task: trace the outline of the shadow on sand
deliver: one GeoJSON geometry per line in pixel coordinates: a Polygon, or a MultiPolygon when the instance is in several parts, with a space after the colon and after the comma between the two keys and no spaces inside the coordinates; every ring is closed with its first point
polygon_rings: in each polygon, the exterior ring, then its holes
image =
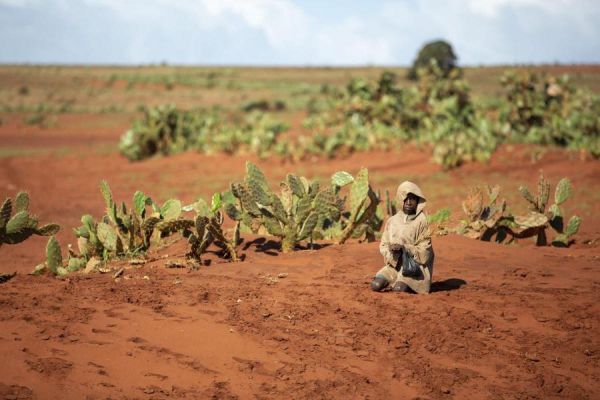
{"type": "Polygon", "coordinates": [[[455,278],[451,278],[441,281],[433,282],[431,286],[431,293],[446,291],[450,291],[458,289],[462,286],[467,284],[466,280],[455,278]]]}
{"type": "MultiPolygon", "coordinates": [[[[251,241],[246,242],[243,247],[243,251],[247,251],[251,247],[255,247],[255,252],[262,252],[268,255],[273,256],[278,256],[281,252],[281,244],[280,242],[264,238],[258,238],[251,241]]],[[[296,250],[318,250],[325,247],[329,246],[331,244],[318,244],[314,243],[314,244],[306,246],[296,246],[296,250]]]]}

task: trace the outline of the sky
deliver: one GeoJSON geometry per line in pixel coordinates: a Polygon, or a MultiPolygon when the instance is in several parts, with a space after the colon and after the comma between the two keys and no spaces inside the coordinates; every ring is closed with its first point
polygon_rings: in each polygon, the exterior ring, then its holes
{"type": "Polygon", "coordinates": [[[441,38],[452,44],[460,65],[476,65],[560,63],[600,63],[600,0],[276,0],[0,0],[0,63],[85,64],[118,64],[131,65],[165,63],[176,65],[294,65],[299,66],[410,65],[424,43],[441,38]]]}

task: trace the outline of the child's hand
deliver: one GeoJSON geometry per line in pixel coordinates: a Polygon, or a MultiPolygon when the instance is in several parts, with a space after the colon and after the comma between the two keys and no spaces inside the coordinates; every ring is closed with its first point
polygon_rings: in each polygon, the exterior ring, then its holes
{"type": "Polygon", "coordinates": [[[399,243],[392,243],[388,244],[389,251],[402,251],[403,249],[403,244],[399,243]]]}

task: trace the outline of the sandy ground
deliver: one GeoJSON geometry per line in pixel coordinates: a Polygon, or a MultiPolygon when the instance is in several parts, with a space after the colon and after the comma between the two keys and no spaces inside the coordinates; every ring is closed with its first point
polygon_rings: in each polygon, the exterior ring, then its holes
{"type": "MultiPolygon", "coordinates": [[[[245,236],[239,250],[246,260],[236,264],[222,262],[212,253],[210,265],[196,271],[164,268],[167,262],[184,257],[186,244],[176,238],[150,253],[147,264],[133,267],[123,260],[111,263],[112,270],[126,269],[116,280],[113,274],[75,274],[64,280],[26,275],[43,257],[45,238],[33,238],[19,245],[0,247],[0,272],[18,272],[16,277],[0,286],[0,398],[7,399],[159,399],[168,398],[313,399],[317,398],[494,399],[600,399],[600,227],[600,163],[573,153],[552,150],[535,155],[520,148],[503,147],[489,164],[474,164],[446,174],[429,161],[427,152],[357,154],[341,160],[313,160],[293,166],[276,160],[257,161],[273,180],[290,171],[327,178],[334,170],[368,167],[375,187],[392,189],[405,177],[419,182],[430,193],[434,209],[449,204],[456,219],[460,218],[460,200],[469,184],[498,182],[514,193],[517,183],[535,184],[540,169],[555,183],[562,175],[571,178],[576,190],[568,212],[577,212],[585,218],[575,245],[568,249],[536,248],[528,241],[512,246],[481,242],[454,235],[433,238],[436,257],[433,294],[423,296],[370,292],[369,281],[382,262],[376,243],[335,245],[283,255],[269,238],[245,236]]],[[[100,216],[104,208],[97,184],[107,178],[117,198],[129,201],[134,190],[141,189],[160,200],[175,196],[186,202],[226,188],[229,182],[243,178],[245,157],[204,156],[189,153],[132,164],[111,151],[94,151],[95,147],[116,140],[111,127],[70,142],[69,137],[77,133],[61,131],[61,124],[78,127],[77,121],[60,121],[56,130],[32,128],[20,136],[10,119],[0,129],[4,146],[19,146],[45,139],[43,153],[0,158],[0,195],[13,195],[21,188],[32,193],[31,207],[43,222],[59,222],[63,227],[57,238],[65,245],[74,242],[72,231],[84,213],[100,216]]]]}
{"type": "Polygon", "coordinates": [[[600,294],[599,253],[584,250],[538,249],[484,243],[452,235],[434,239],[436,258],[433,294],[422,296],[372,292],[367,288],[375,268],[381,263],[376,243],[339,245],[281,256],[259,238],[242,246],[247,261],[238,264],[214,263],[197,271],[165,269],[165,261],[184,255],[186,244],[179,242],[159,251],[146,266],[128,266],[124,261],[114,266],[127,268],[118,280],[110,274],[72,277],[66,280],[20,275],[2,286],[0,296],[2,328],[0,343],[0,393],[6,398],[305,398],[440,398],[592,398],[600,396],[599,337],[600,294]]]}

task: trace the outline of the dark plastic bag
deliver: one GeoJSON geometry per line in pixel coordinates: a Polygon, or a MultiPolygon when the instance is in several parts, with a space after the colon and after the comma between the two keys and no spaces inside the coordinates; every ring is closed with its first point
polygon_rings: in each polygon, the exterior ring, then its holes
{"type": "Polygon", "coordinates": [[[402,254],[402,275],[406,277],[416,278],[420,276],[421,272],[419,264],[405,251],[402,254]]]}

